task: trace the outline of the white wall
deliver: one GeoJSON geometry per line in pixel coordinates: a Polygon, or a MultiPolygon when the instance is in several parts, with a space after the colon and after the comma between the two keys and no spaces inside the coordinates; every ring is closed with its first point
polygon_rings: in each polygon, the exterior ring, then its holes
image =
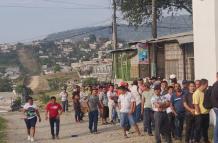
{"type": "Polygon", "coordinates": [[[194,49],[195,57],[194,55],[195,61],[195,75],[196,79],[206,78],[208,79],[210,84],[211,84],[215,81],[216,73],[218,70],[218,17],[218,0],[193,0],[193,16],[194,38],[194,49]],[[214,8],[217,7],[216,9],[214,8]]]}

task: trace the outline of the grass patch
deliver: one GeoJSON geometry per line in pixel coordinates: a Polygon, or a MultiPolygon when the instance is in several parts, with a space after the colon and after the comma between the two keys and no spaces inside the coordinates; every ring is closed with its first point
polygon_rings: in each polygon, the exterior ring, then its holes
{"type": "Polygon", "coordinates": [[[1,117],[0,118],[0,143],[6,143],[6,135],[5,130],[7,126],[6,124],[6,120],[1,117]]]}

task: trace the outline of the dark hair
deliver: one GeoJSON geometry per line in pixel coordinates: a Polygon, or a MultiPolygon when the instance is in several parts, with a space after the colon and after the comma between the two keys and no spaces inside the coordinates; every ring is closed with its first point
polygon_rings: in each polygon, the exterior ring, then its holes
{"type": "Polygon", "coordinates": [[[161,83],[165,83],[168,84],[168,82],[164,80],[165,81],[161,81],[161,83]]]}
{"type": "Polygon", "coordinates": [[[208,80],[206,79],[201,79],[200,82],[201,86],[202,85],[208,84],[208,80]]]}
{"type": "Polygon", "coordinates": [[[168,86],[168,91],[170,89],[174,89],[174,87],[172,86],[168,86]]]}
{"type": "Polygon", "coordinates": [[[189,84],[194,84],[195,86],[195,82],[193,81],[189,81],[188,84],[189,87],[191,85],[189,84]]]}
{"type": "Polygon", "coordinates": [[[143,79],[141,78],[139,78],[138,81],[143,81],[143,79]]]}
{"type": "Polygon", "coordinates": [[[134,80],[133,83],[133,85],[138,85],[138,81],[136,80],[134,80]]]}
{"type": "Polygon", "coordinates": [[[32,97],[28,97],[27,100],[27,101],[32,100],[34,99],[32,97]]]}
{"type": "Polygon", "coordinates": [[[53,96],[49,99],[54,100],[52,99],[56,100],[56,98],[57,97],[53,96]]]}

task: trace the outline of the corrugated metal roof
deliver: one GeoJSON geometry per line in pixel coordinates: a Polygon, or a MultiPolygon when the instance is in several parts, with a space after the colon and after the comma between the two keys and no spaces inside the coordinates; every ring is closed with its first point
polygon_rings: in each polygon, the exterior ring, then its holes
{"type": "Polygon", "coordinates": [[[193,32],[191,31],[192,32],[187,32],[175,34],[163,36],[159,37],[155,39],[150,39],[146,40],[138,41],[129,42],[129,45],[134,45],[138,43],[157,43],[161,42],[174,41],[174,40],[178,41],[179,44],[191,43],[194,42],[193,37],[193,32]]]}
{"type": "Polygon", "coordinates": [[[121,49],[111,50],[110,53],[120,52],[131,51],[136,51],[138,49],[134,48],[123,48],[125,49],[121,49]]]}

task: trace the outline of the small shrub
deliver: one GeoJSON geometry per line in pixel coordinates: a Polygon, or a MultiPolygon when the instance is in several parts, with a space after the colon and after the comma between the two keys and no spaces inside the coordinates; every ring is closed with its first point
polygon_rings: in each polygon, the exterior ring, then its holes
{"type": "Polygon", "coordinates": [[[49,102],[50,98],[50,96],[43,93],[40,95],[39,94],[39,99],[43,104],[47,104],[49,102]]]}

